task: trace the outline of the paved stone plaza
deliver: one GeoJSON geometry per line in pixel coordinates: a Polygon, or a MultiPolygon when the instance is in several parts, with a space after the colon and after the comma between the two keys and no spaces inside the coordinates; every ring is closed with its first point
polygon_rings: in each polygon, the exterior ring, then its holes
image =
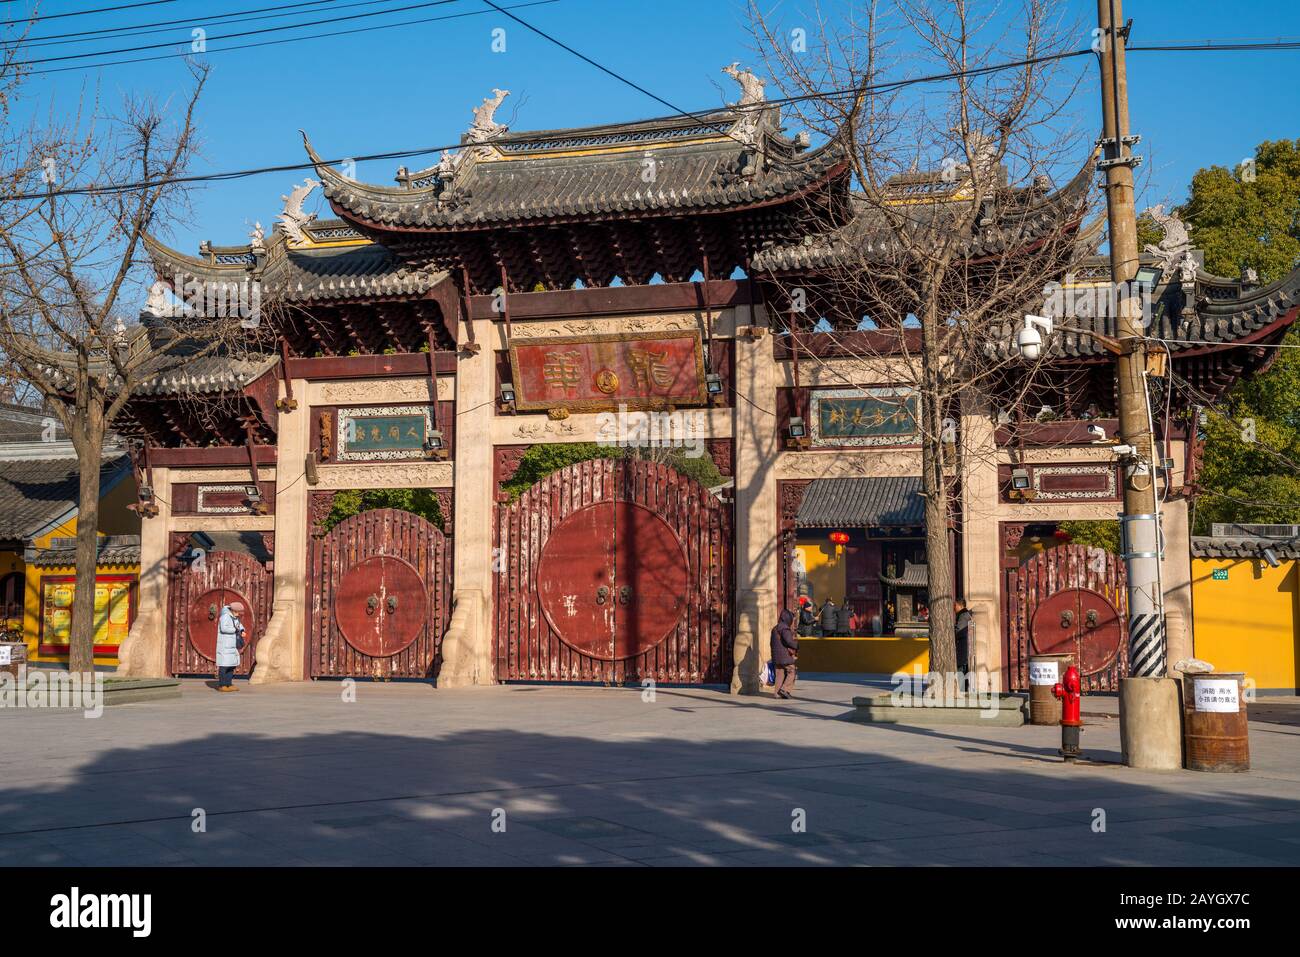
{"type": "MultiPolygon", "coordinates": [[[[1300,856],[1300,710],[1292,698],[1261,707],[1251,727],[1252,773],[1137,772],[1115,764],[1061,765],[1057,728],[913,728],[861,725],[845,720],[860,685],[831,680],[801,680],[796,701],[730,696],[714,690],[662,688],[650,704],[635,690],[521,685],[439,692],[419,684],[357,684],[355,704],[343,702],[340,683],[270,684],[219,696],[200,681],[186,681],[181,700],[110,707],[95,721],[67,711],[0,711],[0,865],[325,864],[412,865],[973,865],[1298,865],[1300,856]],[[195,808],[206,811],[206,833],[193,833],[195,808]],[[1091,829],[1097,807],[1106,811],[1106,832],[1091,829]],[[804,834],[791,830],[798,808],[807,816],[804,834]]],[[[1098,717],[1083,734],[1088,756],[1100,762],[1119,761],[1118,723],[1098,717]]],[[[1085,710],[1106,710],[1112,702],[1085,700],[1085,710]]]]}

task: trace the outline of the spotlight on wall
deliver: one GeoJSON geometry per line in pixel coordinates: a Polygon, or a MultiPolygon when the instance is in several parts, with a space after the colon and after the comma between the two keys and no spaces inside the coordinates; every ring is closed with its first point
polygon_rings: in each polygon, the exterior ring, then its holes
{"type": "Polygon", "coordinates": [[[267,514],[269,510],[268,503],[264,501],[258,486],[249,484],[244,487],[246,498],[253,513],[258,515],[267,514]]]}
{"type": "Polygon", "coordinates": [[[1010,497],[1014,499],[1030,499],[1034,498],[1029,472],[1023,468],[1017,468],[1012,470],[1010,497]]]}
{"type": "Polygon", "coordinates": [[[800,450],[810,447],[810,442],[804,420],[800,417],[794,416],[788,420],[788,438],[786,444],[788,448],[800,450]]]}
{"type": "Polygon", "coordinates": [[[142,518],[151,518],[159,515],[159,509],[156,503],[154,492],[151,485],[141,483],[138,489],[138,501],[131,506],[142,518]]]}
{"type": "Polygon", "coordinates": [[[500,400],[503,411],[514,411],[514,407],[516,399],[516,394],[512,381],[502,381],[499,390],[500,400]]]}
{"type": "Polygon", "coordinates": [[[706,390],[709,395],[721,395],[723,391],[723,383],[720,375],[715,373],[709,373],[706,377],[705,381],[706,385],[706,390]]]}
{"type": "Polygon", "coordinates": [[[1138,285],[1150,288],[1154,288],[1159,282],[1162,275],[1162,267],[1155,265],[1144,265],[1139,267],[1136,273],[1134,282],[1138,285]]]}

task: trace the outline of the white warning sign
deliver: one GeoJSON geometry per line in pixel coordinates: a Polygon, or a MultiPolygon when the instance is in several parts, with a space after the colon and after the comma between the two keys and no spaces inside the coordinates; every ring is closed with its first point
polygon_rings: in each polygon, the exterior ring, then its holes
{"type": "Polygon", "coordinates": [[[1240,711],[1239,686],[1237,679],[1222,679],[1194,678],[1195,710],[1201,712],[1234,713],[1240,711]]]}
{"type": "Polygon", "coordinates": [[[1030,661],[1030,685],[1055,685],[1059,680],[1059,662],[1055,660],[1030,661]]]}

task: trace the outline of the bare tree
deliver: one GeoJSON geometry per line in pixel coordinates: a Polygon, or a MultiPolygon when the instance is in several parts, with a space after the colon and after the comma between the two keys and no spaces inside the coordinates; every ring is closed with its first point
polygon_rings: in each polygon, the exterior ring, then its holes
{"type": "MultiPolygon", "coordinates": [[[[142,386],[206,355],[244,347],[250,311],[233,298],[239,290],[188,290],[190,303],[181,307],[155,283],[150,294],[151,315],[139,322],[139,293],[153,282],[141,241],[184,207],[183,177],[199,146],[195,110],[207,76],[207,67],[192,66],[193,85],[176,110],[166,103],[127,98],[118,112],[102,111],[97,102],[70,117],[52,122],[7,123],[0,147],[0,168],[8,171],[0,185],[0,350],[11,373],[19,378],[57,415],[76,454],[80,476],[76,554],[77,588],[74,599],[69,668],[83,672],[93,667],[94,597],[100,481],[105,435],[142,386]]],[[[4,107],[13,111],[21,77],[9,72],[4,107]]]]}
{"type": "Polygon", "coordinates": [[[751,0],[750,25],[764,64],[802,122],[821,136],[840,138],[847,148],[855,189],[847,210],[819,210],[840,223],[831,232],[798,246],[763,250],[754,262],[781,286],[796,362],[821,364],[820,381],[840,376],[844,386],[895,385],[916,397],[929,571],[931,669],[944,674],[956,671],[953,599],[955,559],[950,526],[990,516],[959,515],[955,505],[960,474],[974,464],[959,457],[991,454],[959,439],[962,412],[995,415],[1018,404],[1031,388],[1034,372],[1006,342],[1024,311],[1041,304],[1045,285],[1061,277],[1081,251],[1075,235],[1086,210],[1091,175],[1086,167],[1063,188],[1053,186],[1052,173],[1079,171],[1089,153],[1063,112],[1074,86],[1058,77],[1053,57],[1068,50],[1080,33],[1056,20],[1050,0],[1026,0],[1012,11],[993,3],[978,17],[967,0],[891,0],[831,17],[815,6],[801,14],[783,10],[780,22],[751,0]],[[945,81],[887,86],[902,77],[953,74],[945,81]],[[836,372],[830,356],[856,358],[852,377],[836,372]],[[1018,66],[983,72],[986,67],[1011,62],[1018,66]]]}

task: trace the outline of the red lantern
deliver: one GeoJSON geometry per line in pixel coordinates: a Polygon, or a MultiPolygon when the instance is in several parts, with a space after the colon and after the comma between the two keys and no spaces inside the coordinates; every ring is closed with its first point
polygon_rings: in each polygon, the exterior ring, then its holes
{"type": "Polygon", "coordinates": [[[830,532],[829,538],[831,542],[838,546],[842,546],[848,543],[850,538],[848,533],[841,531],[830,532]]]}

